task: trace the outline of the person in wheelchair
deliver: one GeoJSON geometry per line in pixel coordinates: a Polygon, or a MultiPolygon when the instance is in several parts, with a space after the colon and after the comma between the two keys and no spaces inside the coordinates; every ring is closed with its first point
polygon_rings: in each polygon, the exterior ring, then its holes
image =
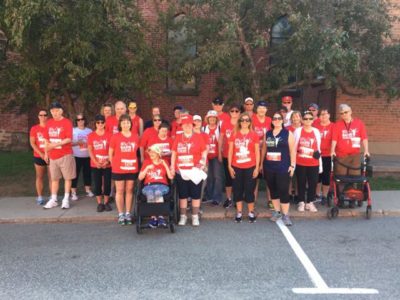
{"type": "MultiPolygon", "coordinates": [[[[157,145],[153,145],[148,148],[149,159],[145,160],[142,167],[138,177],[140,181],[144,180],[142,192],[146,197],[148,203],[160,203],[164,201],[162,197],[169,192],[168,179],[172,180],[173,176],[170,170],[168,165],[165,160],[161,159],[161,149],[157,145]]],[[[152,216],[148,224],[149,228],[163,227],[168,226],[163,216],[152,216]]]]}

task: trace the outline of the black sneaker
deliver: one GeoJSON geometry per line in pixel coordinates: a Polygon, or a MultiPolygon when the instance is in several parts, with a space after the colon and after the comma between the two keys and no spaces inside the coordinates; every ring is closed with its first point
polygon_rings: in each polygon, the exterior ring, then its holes
{"type": "Polygon", "coordinates": [[[109,203],[105,203],[107,204],[104,204],[105,208],[105,211],[112,211],[112,208],[110,204],[109,203]]]}
{"type": "Polygon", "coordinates": [[[214,200],[211,202],[212,207],[213,206],[219,206],[220,204],[218,201],[214,200]]]}
{"type": "Polygon", "coordinates": [[[256,221],[256,215],[252,212],[250,212],[248,216],[249,220],[249,223],[255,223],[256,221]]]}
{"type": "Polygon", "coordinates": [[[105,209],[105,205],[101,203],[99,204],[98,204],[97,208],[97,212],[103,212],[105,209]]]}
{"type": "Polygon", "coordinates": [[[323,206],[325,206],[327,203],[327,199],[324,195],[323,197],[322,195],[320,204],[323,206]]]}
{"type": "Polygon", "coordinates": [[[242,214],[241,213],[237,213],[234,220],[236,223],[241,223],[242,221],[242,214]]]}
{"type": "Polygon", "coordinates": [[[223,207],[226,208],[232,207],[233,202],[232,201],[231,199],[227,198],[223,204],[223,207]]]}

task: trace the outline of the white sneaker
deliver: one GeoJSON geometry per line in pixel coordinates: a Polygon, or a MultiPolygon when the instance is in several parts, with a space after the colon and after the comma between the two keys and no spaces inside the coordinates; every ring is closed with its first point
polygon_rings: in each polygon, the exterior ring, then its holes
{"type": "Polygon", "coordinates": [[[199,220],[199,216],[197,213],[196,215],[192,215],[192,226],[199,226],[200,224],[199,220]]]}
{"type": "Polygon", "coordinates": [[[300,212],[304,212],[305,210],[305,204],[303,201],[298,203],[298,208],[296,209],[300,212]]]}
{"type": "Polygon", "coordinates": [[[77,201],[78,199],[77,194],[76,193],[72,193],[71,196],[71,200],[73,201],[77,201]]]}
{"type": "Polygon", "coordinates": [[[309,202],[311,203],[307,203],[305,206],[305,209],[310,211],[311,212],[316,212],[318,211],[313,202],[309,202]]]}
{"type": "Polygon", "coordinates": [[[53,208],[58,206],[58,202],[55,200],[51,199],[46,203],[47,204],[43,206],[43,208],[48,209],[53,208]]]}
{"type": "Polygon", "coordinates": [[[178,225],[181,226],[185,226],[187,222],[187,216],[185,215],[180,215],[180,219],[178,225]]]}
{"type": "Polygon", "coordinates": [[[70,208],[69,201],[68,199],[63,199],[62,202],[61,208],[64,209],[68,209],[70,208]]]}
{"type": "Polygon", "coordinates": [[[89,197],[94,197],[94,193],[93,195],[92,191],[88,191],[90,192],[87,192],[86,196],[89,197]]]}

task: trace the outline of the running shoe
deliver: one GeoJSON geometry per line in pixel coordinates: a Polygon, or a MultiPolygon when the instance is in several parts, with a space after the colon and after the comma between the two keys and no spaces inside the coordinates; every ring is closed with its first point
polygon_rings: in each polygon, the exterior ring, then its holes
{"type": "Polygon", "coordinates": [[[105,209],[105,205],[101,203],[99,204],[98,204],[97,208],[97,212],[103,212],[105,209]]]}
{"type": "Polygon", "coordinates": [[[197,214],[193,215],[192,216],[192,226],[195,226],[196,227],[200,225],[199,215],[197,214]]]}
{"type": "Polygon", "coordinates": [[[241,223],[242,221],[242,214],[241,213],[237,213],[234,220],[236,223],[241,223]]]}
{"type": "Polygon", "coordinates": [[[231,199],[227,198],[224,203],[223,206],[224,208],[228,208],[232,207],[233,203],[231,199]]]}
{"type": "Polygon", "coordinates": [[[211,205],[215,207],[215,206],[219,206],[220,204],[218,201],[214,200],[211,202],[211,205]]]}
{"type": "Polygon", "coordinates": [[[37,205],[44,205],[45,203],[43,197],[39,196],[40,197],[37,197],[36,201],[37,205]]]}
{"type": "Polygon", "coordinates": [[[64,209],[69,209],[70,207],[69,200],[68,198],[64,198],[62,201],[62,203],[61,208],[64,209]]]}
{"type": "Polygon", "coordinates": [[[318,211],[313,202],[309,202],[311,203],[307,203],[305,206],[305,209],[311,212],[316,212],[318,211]]]}
{"type": "Polygon", "coordinates": [[[73,201],[77,201],[78,199],[77,194],[76,193],[72,193],[71,196],[71,200],[73,201]]]}
{"type": "Polygon", "coordinates": [[[110,204],[109,203],[105,203],[104,205],[105,207],[105,211],[112,211],[112,208],[110,204]]]}
{"type": "Polygon", "coordinates": [[[167,223],[165,219],[163,218],[165,217],[159,216],[158,221],[158,227],[165,228],[167,227],[167,223]]]}
{"type": "Polygon", "coordinates": [[[320,204],[323,206],[327,204],[327,197],[323,196],[322,195],[320,204]]]}
{"type": "Polygon", "coordinates": [[[287,226],[292,226],[293,224],[289,216],[290,215],[284,214],[282,216],[282,222],[287,226]]]}
{"type": "Polygon", "coordinates": [[[94,197],[94,195],[92,191],[90,191],[86,193],[86,196],[89,197],[94,197]]]}
{"type": "Polygon", "coordinates": [[[255,216],[254,212],[250,212],[248,215],[249,221],[249,223],[255,223],[256,221],[256,214],[255,216]]]}
{"type": "Polygon", "coordinates": [[[58,202],[55,200],[52,199],[50,200],[46,203],[47,204],[42,207],[45,209],[50,209],[58,206],[58,202]]]}
{"type": "Polygon", "coordinates": [[[132,225],[132,217],[130,213],[126,213],[125,216],[125,221],[126,225],[132,225]]]}
{"type": "Polygon", "coordinates": [[[125,218],[124,214],[120,214],[118,218],[118,224],[123,226],[126,225],[125,222],[125,218]]]}
{"type": "Polygon", "coordinates": [[[185,215],[180,215],[180,219],[178,225],[181,226],[185,226],[187,222],[187,216],[185,215]]]}
{"type": "Polygon", "coordinates": [[[280,219],[282,218],[282,216],[280,212],[274,211],[273,210],[272,215],[270,219],[270,221],[275,222],[280,219]]]}
{"type": "Polygon", "coordinates": [[[305,203],[302,201],[298,203],[297,211],[298,210],[300,212],[304,212],[305,210],[305,203]]]}
{"type": "Polygon", "coordinates": [[[316,203],[320,203],[322,199],[322,195],[316,195],[315,200],[312,202],[316,203]]]}
{"type": "Polygon", "coordinates": [[[148,227],[153,229],[158,227],[159,226],[159,222],[158,222],[157,218],[152,217],[149,221],[147,225],[148,227]]]}

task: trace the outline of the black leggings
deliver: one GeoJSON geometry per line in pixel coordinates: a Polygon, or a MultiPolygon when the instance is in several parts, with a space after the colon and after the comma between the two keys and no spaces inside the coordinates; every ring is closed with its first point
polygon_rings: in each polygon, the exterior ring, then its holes
{"type": "Polygon", "coordinates": [[[233,180],[230,174],[228,166],[228,160],[227,158],[223,158],[224,171],[225,177],[225,187],[232,187],[232,184],[233,180]]]}
{"type": "Polygon", "coordinates": [[[244,169],[233,167],[235,174],[235,178],[233,178],[233,201],[238,202],[243,200],[247,203],[253,203],[255,199],[254,192],[256,183],[256,179],[253,178],[253,174],[255,167],[248,168],[244,169]]]}
{"type": "Polygon", "coordinates": [[[289,191],[290,176],[288,172],[284,173],[280,173],[267,171],[264,167],[264,173],[266,182],[268,187],[270,191],[271,199],[280,199],[280,202],[284,204],[289,203],[289,191]]]}
{"type": "Polygon", "coordinates": [[[322,182],[322,186],[323,185],[327,186],[331,184],[330,183],[331,164],[331,157],[322,157],[322,161],[323,171],[320,175],[319,173],[319,182],[322,182]]]}
{"type": "Polygon", "coordinates": [[[92,172],[94,184],[94,192],[95,196],[103,196],[101,195],[109,196],[111,191],[111,168],[91,168],[92,172]]]}
{"type": "Polygon", "coordinates": [[[319,174],[318,175],[319,170],[319,166],[301,166],[297,165],[295,170],[298,186],[298,198],[299,202],[304,202],[309,203],[315,200],[316,193],[316,187],[318,182],[319,174]],[[308,185],[307,194],[307,200],[305,200],[306,185],[308,185]]]}
{"type": "Polygon", "coordinates": [[[91,184],[91,174],[90,159],[89,157],[85,158],[75,157],[76,169],[76,178],[72,180],[72,188],[77,188],[79,177],[79,175],[81,171],[82,168],[83,170],[84,184],[86,186],[90,186],[91,184]]]}

